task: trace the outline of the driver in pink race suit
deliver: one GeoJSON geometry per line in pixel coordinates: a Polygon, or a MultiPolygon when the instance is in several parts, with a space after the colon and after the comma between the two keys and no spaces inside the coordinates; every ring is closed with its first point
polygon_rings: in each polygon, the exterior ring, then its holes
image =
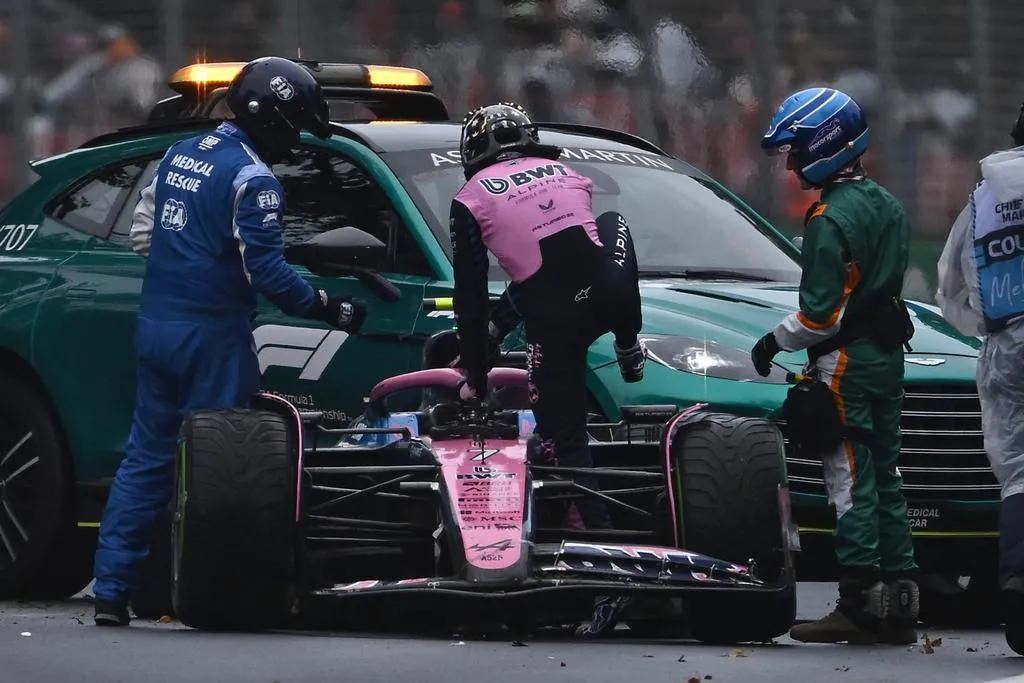
{"type": "MultiPolygon", "coordinates": [[[[612,211],[595,218],[592,211],[592,181],[560,162],[561,148],[540,144],[536,126],[521,106],[502,102],[471,111],[464,121],[460,149],[467,182],[451,203],[450,224],[455,280],[454,306],[459,330],[461,363],[467,374],[459,394],[464,401],[487,393],[487,374],[492,364],[492,350],[520,320],[524,322],[528,349],[529,393],[536,422],[531,461],[564,467],[592,467],[587,426],[588,401],[585,382],[588,349],[599,336],[614,332],[617,358],[624,382],[640,382],[646,357],[637,339],[642,323],[637,261],[628,227],[622,216],[612,211]],[[489,250],[511,281],[491,315],[488,294],[489,250]]],[[[573,527],[610,528],[610,520],[604,503],[595,496],[584,496],[566,511],[573,527]]],[[[578,484],[596,490],[596,477],[576,476],[578,484]]]]}

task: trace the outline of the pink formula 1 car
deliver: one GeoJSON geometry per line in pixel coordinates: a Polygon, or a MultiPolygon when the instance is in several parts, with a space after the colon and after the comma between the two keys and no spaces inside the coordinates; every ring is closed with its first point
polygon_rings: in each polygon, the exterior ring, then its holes
{"type": "Polygon", "coordinates": [[[248,410],[201,411],[191,416],[184,426],[172,535],[174,608],[183,624],[202,629],[261,630],[332,613],[356,627],[380,620],[395,626],[481,618],[524,629],[589,621],[598,597],[631,596],[619,620],[646,635],[687,635],[708,642],[766,641],[787,631],[795,619],[795,587],[791,556],[793,539],[782,437],[768,421],[703,412],[702,404],[680,411],[673,405],[624,408],[625,421],[608,427],[662,424],[660,442],[613,441],[591,443],[599,491],[573,483],[578,470],[534,463],[531,457],[533,418],[524,399],[527,371],[503,366],[490,371],[491,396],[480,404],[456,401],[454,388],[463,375],[451,368],[432,368],[383,380],[373,389],[364,414],[347,429],[325,429],[318,413],[304,413],[280,397],[262,394],[248,410]],[[568,502],[579,496],[599,496],[610,508],[614,530],[574,529],[565,522],[568,502]]]}

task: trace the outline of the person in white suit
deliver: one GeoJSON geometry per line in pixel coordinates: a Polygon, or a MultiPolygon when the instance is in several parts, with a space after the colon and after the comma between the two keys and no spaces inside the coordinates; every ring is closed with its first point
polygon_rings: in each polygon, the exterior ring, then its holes
{"type": "Polygon", "coordinates": [[[977,368],[977,385],[981,404],[985,451],[1001,488],[999,572],[1005,607],[1005,635],[1008,646],[1024,656],[1024,133],[1024,105],[1011,132],[1015,147],[991,154],[980,161],[982,178],[952,227],[938,264],[939,287],[936,298],[944,318],[963,334],[981,338],[982,342],[977,368]]]}

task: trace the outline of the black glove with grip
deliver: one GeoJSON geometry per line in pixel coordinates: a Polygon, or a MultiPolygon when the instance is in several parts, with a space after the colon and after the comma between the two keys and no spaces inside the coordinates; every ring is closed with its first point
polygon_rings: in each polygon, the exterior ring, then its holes
{"type": "Polygon", "coordinates": [[[782,351],[775,338],[773,333],[769,332],[756,343],[751,351],[751,359],[755,369],[760,376],[765,377],[770,375],[772,362],[775,356],[782,351]]]}
{"type": "Polygon", "coordinates": [[[314,304],[307,313],[306,317],[324,322],[341,330],[349,332],[357,332],[365,320],[367,312],[365,306],[354,301],[349,297],[332,297],[324,290],[314,290],[314,304]]]}

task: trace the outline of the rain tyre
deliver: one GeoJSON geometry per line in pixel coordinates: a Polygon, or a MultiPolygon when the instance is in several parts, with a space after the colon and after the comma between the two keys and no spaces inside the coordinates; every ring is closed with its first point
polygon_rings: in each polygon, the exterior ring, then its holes
{"type": "Polygon", "coordinates": [[[791,571],[786,571],[783,548],[787,540],[783,534],[778,491],[787,485],[784,441],[777,426],[765,420],[721,414],[708,414],[704,419],[680,430],[670,449],[680,526],[683,531],[683,547],[715,558],[746,565],[752,560],[756,563],[757,575],[768,582],[786,586],[781,592],[749,593],[725,593],[694,595],[687,603],[689,632],[695,639],[710,643],[766,642],[789,631],[795,620],[796,608],[795,583],[791,571]]]}
{"type": "Polygon", "coordinates": [[[293,579],[297,533],[295,519],[298,437],[296,428],[280,415],[262,410],[234,409],[196,412],[182,424],[172,537],[173,558],[172,590],[174,614],[185,625],[203,630],[256,631],[284,626],[293,602],[293,579]]]}

